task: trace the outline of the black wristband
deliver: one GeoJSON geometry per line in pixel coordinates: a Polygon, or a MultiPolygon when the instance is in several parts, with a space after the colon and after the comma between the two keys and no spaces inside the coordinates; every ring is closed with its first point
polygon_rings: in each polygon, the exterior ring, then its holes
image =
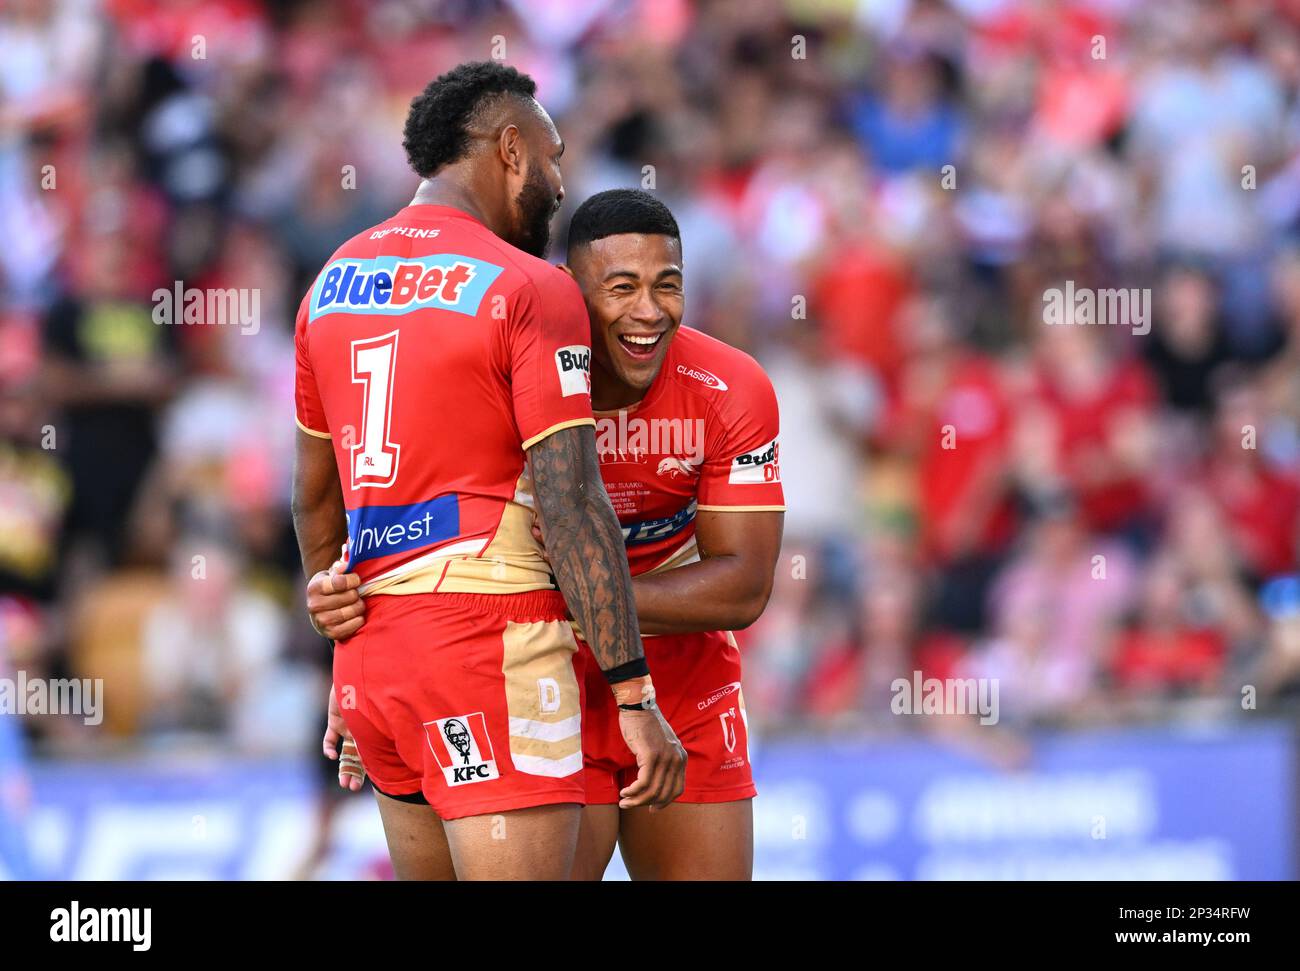
{"type": "Polygon", "coordinates": [[[609,685],[639,677],[648,676],[650,672],[646,658],[642,657],[626,662],[608,670],[602,671],[609,685]]]}

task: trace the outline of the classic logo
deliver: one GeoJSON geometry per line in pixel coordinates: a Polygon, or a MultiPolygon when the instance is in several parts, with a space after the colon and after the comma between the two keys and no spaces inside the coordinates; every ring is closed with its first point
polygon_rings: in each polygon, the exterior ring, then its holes
{"type": "Polygon", "coordinates": [[[689,367],[685,365],[677,365],[677,373],[688,376],[700,381],[710,388],[721,391],[727,391],[728,387],[726,383],[715,375],[704,369],[689,367]]]}
{"type": "Polygon", "coordinates": [[[482,711],[471,714],[438,719],[424,723],[427,740],[434,758],[443,772],[448,786],[456,786],[500,778],[482,711]]]}
{"type": "Polygon", "coordinates": [[[736,456],[733,460],[728,481],[732,484],[759,484],[780,482],[779,459],[779,446],[777,438],[752,451],[736,456]]]}
{"type": "Polygon", "coordinates": [[[741,686],[739,680],[728,684],[712,692],[701,701],[697,703],[697,709],[703,711],[721,699],[739,690],[741,686]]]}
{"type": "Polygon", "coordinates": [[[582,345],[571,345],[556,350],[555,359],[563,397],[582,394],[590,394],[590,349],[582,345]]]}

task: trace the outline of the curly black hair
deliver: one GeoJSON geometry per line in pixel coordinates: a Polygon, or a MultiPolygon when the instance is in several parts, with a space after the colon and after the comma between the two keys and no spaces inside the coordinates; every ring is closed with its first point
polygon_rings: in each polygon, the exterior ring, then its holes
{"type": "Polygon", "coordinates": [[[619,188],[596,193],[583,202],[574,213],[569,227],[567,244],[570,252],[581,246],[611,235],[630,234],[663,235],[680,241],[680,233],[676,220],[667,206],[650,193],[639,189],[619,188]]]}
{"type": "Polygon", "coordinates": [[[405,123],[403,145],[411,168],[423,178],[428,178],[444,166],[464,157],[469,144],[468,127],[475,114],[490,99],[507,94],[527,98],[535,98],[536,84],[531,77],[510,66],[494,61],[465,62],[436,78],[413,100],[405,123]]]}

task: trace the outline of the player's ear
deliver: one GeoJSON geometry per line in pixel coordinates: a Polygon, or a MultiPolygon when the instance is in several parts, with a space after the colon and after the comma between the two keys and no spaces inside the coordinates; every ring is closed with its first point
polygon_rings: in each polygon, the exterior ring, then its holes
{"type": "Polygon", "coordinates": [[[521,172],[523,165],[523,145],[522,136],[517,125],[509,124],[504,127],[498,139],[498,155],[509,170],[517,174],[521,172]]]}
{"type": "Polygon", "coordinates": [[[557,267],[572,278],[576,280],[576,276],[572,268],[566,263],[560,263],[557,267]]]}

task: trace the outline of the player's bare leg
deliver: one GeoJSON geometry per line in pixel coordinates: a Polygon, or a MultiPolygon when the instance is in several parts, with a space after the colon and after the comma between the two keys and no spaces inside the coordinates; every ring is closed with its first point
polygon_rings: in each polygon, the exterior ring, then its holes
{"type": "Polygon", "coordinates": [[[396,877],[401,880],[447,881],[457,879],[443,823],[430,806],[393,799],[376,791],[375,795],[396,877]]]}
{"type": "Polygon", "coordinates": [[[578,838],[582,807],[575,803],[563,803],[460,818],[443,822],[456,874],[460,880],[569,880],[578,838]]]}
{"type": "Polygon", "coordinates": [[[602,879],[614,852],[619,837],[620,811],[617,804],[589,805],[583,809],[582,818],[572,875],[572,880],[585,881],[598,881],[602,879]]]}
{"type": "Polygon", "coordinates": [[[653,813],[642,807],[621,811],[620,846],[627,869],[633,880],[713,880],[746,881],[752,879],[753,859],[753,816],[751,799],[719,803],[675,803],[653,813]]]}

